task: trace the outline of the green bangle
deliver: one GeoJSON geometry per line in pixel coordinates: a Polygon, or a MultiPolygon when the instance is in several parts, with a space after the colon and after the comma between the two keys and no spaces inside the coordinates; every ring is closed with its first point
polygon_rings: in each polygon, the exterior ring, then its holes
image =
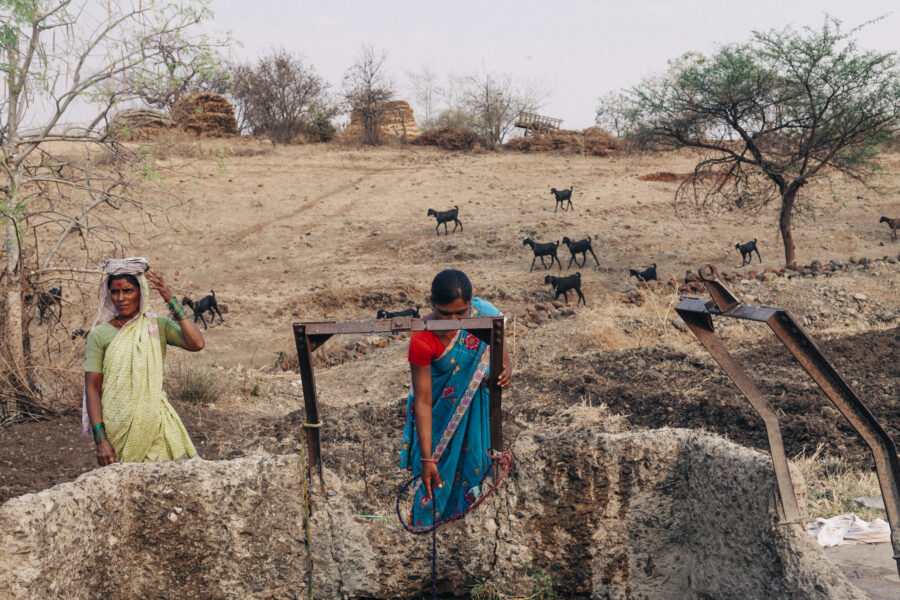
{"type": "Polygon", "coordinates": [[[108,439],[106,434],[105,425],[101,422],[94,426],[93,431],[93,437],[96,445],[100,444],[104,441],[108,439]]]}
{"type": "Polygon", "coordinates": [[[95,435],[100,429],[104,429],[105,425],[103,421],[100,421],[92,427],[92,431],[95,435]]]}

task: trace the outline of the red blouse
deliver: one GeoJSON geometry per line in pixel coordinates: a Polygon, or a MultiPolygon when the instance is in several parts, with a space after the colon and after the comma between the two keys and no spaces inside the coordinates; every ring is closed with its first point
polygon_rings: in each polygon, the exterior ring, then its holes
{"type": "Polygon", "coordinates": [[[410,340],[408,359],[411,364],[419,366],[429,366],[432,362],[443,354],[445,347],[438,337],[431,331],[418,331],[412,333],[410,340]]]}

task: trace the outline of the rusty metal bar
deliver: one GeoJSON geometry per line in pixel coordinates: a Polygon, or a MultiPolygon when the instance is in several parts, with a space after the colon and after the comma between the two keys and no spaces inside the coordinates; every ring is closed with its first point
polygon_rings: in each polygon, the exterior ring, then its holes
{"type": "Polygon", "coordinates": [[[715,335],[709,314],[702,312],[696,312],[678,307],[676,310],[701,343],[725,371],[749,401],[764,422],[784,514],[783,524],[802,524],[802,518],[797,504],[787,458],[784,449],[777,415],[769,403],[733,357],[715,335]]]}
{"type": "Polygon", "coordinates": [[[342,323],[332,322],[301,322],[293,325],[306,412],[307,423],[314,427],[306,427],[310,471],[317,467],[321,483],[324,488],[321,454],[317,398],[312,361],[312,353],[331,337],[338,334],[380,334],[419,331],[446,331],[465,330],[474,335],[490,346],[489,413],[492,449],[502,450],[502,389],[497,384],[497,378],[502,368],[504,343],[504,317],[470,317],[459,319],[433,320],[427,321],[410,317],[396,317],[391,319],[342,323]]]}
{"type": "MultiPolygon", "coordinates": [[[[786,309],[746,306],[739,302],[720,280],[714,266],[705,263],[699,270],[699,275],[713,299],[708,303],[695,298],[683,298],[675,309],[701,342],[710,352],[762,416],[758,404],[761,396],[743,371],[724,349],[713,333],[712,315],[765,322],[867,444],[872,452],[888,519],[891,529],[891,541],[900,574],[900,461],[895,444],[865,405],[827,360],[812,340],[786,309]]],[[[771,434],[769,421],[764,415],[783,507],[787,518],[787,496],[795,503],[792,483],[788,494],[783,487],[776,452],[784,456],[776,418],[774,423],[777,440],[771,434]]]]}
{"type": "Polygon", "coordinates": [[[318,413],[317,397],[311,355],[312,351],[326,340],[320,340],[314,344],[310,339],[306,326],[302,324],[295,324],[294,328],[296,345],[298,354],[298,363],[303,391],[307,426],[303,428],[306,432],[308,451],[308,462],[310,471],[317,467],[321,485],[324,490],[324,481],[321,458],[320,433],[320,421],[318,413]]]}

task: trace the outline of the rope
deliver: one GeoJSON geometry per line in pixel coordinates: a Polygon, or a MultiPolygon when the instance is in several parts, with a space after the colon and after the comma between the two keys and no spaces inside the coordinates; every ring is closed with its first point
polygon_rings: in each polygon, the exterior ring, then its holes
{"type": "Polygon", "coordinates": [[[309,600],[313,600],[312,585],[312,579],[313,561],[311,549],[310,523],[311,517],[311,507],[309,477],[309,465],[306,444],[300,444],[300,449],[299,453],[300,461],[300,472],[302,495],[304,507],[303,523],[304,531],[304,541],[306,557],[306,572],[304,578],[306,581],[306,595],[309,600]]]}
{"type": "MultiPolygon", "coordinates": [[[[505,449],[499,452],[487,451],[488,456],[501,464],[502,470],[499,476],[489,489],[484,493],[467,509],[463,512],[439,521],[436,516],[436,502],[432,500],[433,524],[429,527],[417,527],[407,524],[401,513],[400,504],[404,495],[418,478],[414,476],[399,488],[396,501],[396,512],[401,525],[407,532],[417,535],[432,534],[432,600],[437,600],[437,555],[436,532],[440,526],[462,519],[476,508],[489,496],[496,491],[511,468],[511,454],[505,449]]],[[[483,484],[491,470],[487,469],[479,484],[479,488],[483,484]]]]}

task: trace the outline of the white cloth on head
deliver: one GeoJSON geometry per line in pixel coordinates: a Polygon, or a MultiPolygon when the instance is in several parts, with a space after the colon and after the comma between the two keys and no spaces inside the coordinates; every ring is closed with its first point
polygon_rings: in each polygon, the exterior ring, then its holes
{"type": "Polygon", "coordinates": [[[825,547],[863,543],[878,543],[890,541],[890,527],[887,522],[879,518],[874,519],[871,523],[864,520],[853,514],[843,514],[828,519],[818,518],[813,522],[807,524],[807,531],[816,538],[820,546],[825,547]]]}

